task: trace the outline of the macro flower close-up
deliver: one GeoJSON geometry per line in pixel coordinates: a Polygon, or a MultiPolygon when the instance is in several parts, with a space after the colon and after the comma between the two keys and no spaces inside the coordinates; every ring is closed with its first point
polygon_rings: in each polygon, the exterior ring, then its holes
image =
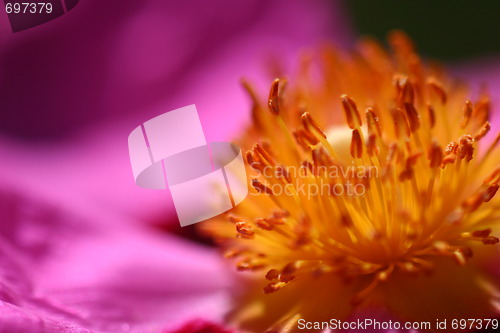
{"type": "Polygon", "coordinates": [[[184,1],[66,0],[43,3],[6,0],[0,14],[0,333],[197,333],[396,332],[496,332],[500,327],[500,89],[500,46],[495,35],[494,16],[500,7],[493,3],[474,6],[435,3],[403,4],[393,0],[370,3],[359,0],[184,1]],[[237,157],[225,166],[218,158],[217,143],[230,143],[237,157]],[[206,146],[209,174],[195,153],[206,146]],[[155,170],[163,183],[151,185],[155,170]],[[183,213],[195,218],[187,224],[183,213]],[[195,112],[189,122],[186,109],[195,112]]]}

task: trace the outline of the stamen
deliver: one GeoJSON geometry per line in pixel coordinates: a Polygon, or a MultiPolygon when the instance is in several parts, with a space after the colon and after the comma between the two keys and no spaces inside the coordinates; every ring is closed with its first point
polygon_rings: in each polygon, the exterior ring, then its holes
{"type": "Polygon", "coordinates": [[[310,150],[317,145],[320,141],[312,134],[304,130],[300,129],[293,132],[294,137],[299,144],[306,150],[310,150]]]}
{"type": "MultiPolygon", "coordinates": [[[[380,149],[377,147],[376,142],[377,138],[375,134],[371,134],[370,136],[369,134],[367,145],[367,152],[370,157],[377,155],[380,153],[380,149]]],[[[351,155],[352,157],[352,152],[351,155]]]]}
{"type": "Polygon", "coordinates": [[[490,111],[491,107],[489,98],[487,97],[482,97],[476,104],[476,106],[473,112],[473,118],[477,121],[475,122],[479,124],[483,124],[490,119],[490,111]]]}
{"type": "Polygon", "coordinates": [[[315,133],[325,139],[327,138],[326,134],[324,132],[317,124],[308,112],[304,112],[301,117],[302,123],[307,131],[310,133],[315,133]]]}
{"type": "Polygon", "coordinates": [[[429,87],[431,92],[435,94],[443,105],[446,104],[447,100],[447,95],[441,83],[436,80],[437,79],[431,78],[430,78],[427,83],[428,87],[429,87]]]}
{"type": "Polygon", "coordinates": [[[237,222],[235,225],[238,237],[244,238],[251,239],[253,238],[255,234],[253,231],[251,226],[247,223],[243,221],[241,222],[237,222]]]}
{"type": "Polygon", "coordinates": [[[488,187],[483,195],[484,202],[488,202],[494,197],[497,192],[499,188],[499,185],[497,184],[493,184],[488,187]]]}
{"type": "Polygon", "coordinates": [[[356,104],[353,99],[350,98],[346,95],[342,95],[341,98],[342,103],[347,123],[350,128],[353,129],[360,127],[362,124],[361,118],[358,110],[356,104]]]}
{"type": "Polygon", "coordinates": [[[252,186],[256,189],[258,193],[264,193],[270,195],[272,195],[273,194],[271,189],[270,188],[266,186],[257,179],[252,179],[252,186]]]}
{"type": "Polygon", "coordinates": [[[238,256],[242,253],[242,251],[232,249],[225,251],[223,255],[225,256],[224,257],[228,259],[237,257],[238,256]]]}
{"type": "Polygon", "coordinates": [[[459,142],[460,142],[458,149],[458,155],[459,159],[464,159],[464,157],[468,163],[472,160],[473,156],[474,149],[473,144],[473,140],[471,136],[469,135],[465,135],[461,137],[459,142]]]}
{"type": "Polygon", "coordinates": [[[417,160],[421,155],[421,153],[417,153],[407,158],[406,163],[406,168],[401,172],[399,177],[400,181],[402,181],[409,180],[413,178],[414,174],[413,166],[415,165],[417,160]]]}
{"type": "Polygon", "coordinates": [[[408,125],[407,120],[400,108],[396,108],[392,110],[392,115],[394,122],[396,135],[398,139],[408,138],[410,135],[410,129],[408,125]]]}
{"type": "Polygon", "coordinates": [[[404,56],[408,56],[414,52],[414,44],[405,32],[398,30],[390,32],[388,40],[392,48],[398,53],[404,56]]]}
{"type": "Polygon", "coordinates": [[[442,162],[443,158],[443,154],[441,146],[436,142],[434,141],[429,151],[428,158],[430,160],[430,164],[429,166],[433,169],[434,169],[440,166],[442,162]]]}
{"type": "Polygon", "coordinates": [[[436,121],[434,108],[430,105],[428,105],[427,108],[429,118],[430,126],[431,129],[434,128],[435,124],[436,121]]]}
{"type": "Polygon", "coordinates": [[[479,141],[481,139],[485,136],[486,136],[488,132],[489,132],[491,128],[491,124],[487,121],[481,128],[479,132],[475,135],[474,139],[475,141],[479,141]]]}
{"type": "Polygon", "coordinates": [[[257,143],[257,144],[254,145],[253,151],[256,157],[257,156],[259,157],[257,158],[261,161],[265,162],[265,164],[270,165],[275,165],[275,161],[274,160],[271,156],[261,145],[257,143]]]}
{"type": "Polygon", "coordinates": [[[454,141],[453,141],[447,145],[445,150],[445,154],[442,163],[441,168],[444,169],[447,164],[454,164],[457,158],[457,153],[456,155],[459,145],[454,141]]]}
{"type": "Polygon", "coordinates": [[[244,221],[240,218],[233,215],[228,215],[228,221],[234,224],[240,222],[244,221]]]}
{"type": "Polygon", "coordinates": [[[463,111],[464,115],[461,123],[461,127],[462,129],[466,128],[468,124],[471,117],[473,111],[473,107],[471,102],[470,101],[466,101],[463,111]]]}
{"type": "Polygon", "coordinates": [[[482,238],[487,237],[491,234],[492,230],[490,229],[486,229],[482,230],[474,231],[472,234],[472,236],[482,238]]]}
{"type": "Polygon", "coordinates": [[[265,277],[268,280],[275,280],[279,278],[280,274],[280,272],[279,271],[275,269],[272,269],[268,271],[265,277]]]}
{"type": "Polygon", "coordinates": [[[383,136],[382,135],[381,127],[379,121],[379,120],[372,108],[368,108],[366,111],[366,115],[369,135],[373,135],[375,134],[379,137],[383,136]]]}
{"type": "Polygon", "coordinates": [[[350,149],[350,153],[353,158],[361,158],[363,153],[363,145],[360,134],[358,129],[354,129],[352,133],[352,137],[350,149]]]}
{"type": "Polygon", "coordinates": [[[496,184],[500,182],[500,167],[497,167],[483,182],[483,184],[488,185],[492,185],[496,184]]]}
{"type": "Polygon", "coordinates": [[[500,239],[496,237],[492,236],[488,236],[490,237],[484,237],[482,241],[484,245],[495,245],[499,243],[500,241],[500,239]]]}
{"type": "Polygon", "coordinates": [[[466,258],[463,252],[457,250],[457,251],[452,252],[452,256],[455,261],[461,266],[464,266],[466,263],[466,258]]]}
{"type": "Polygon", "coordinates": [[[406,113],[406,114],[410,128],[410,131],[413,133],[417,131],[419,129],[420,125],[420,116],[414,106],[410,103],[405,103],[404,106],[406,113]]]}
{"type": "Polygon", "coordinates": [[[238,271],[255,271],[260,270],[266,267],[266,263],[263,260],[259,259],[252,259],[248,258],[241,261],[236,264],[236,267],[238,271]]]}
{"type": "Polygon", "coordinates": [[[272,216],[276,219],[282,219],[286,218],[290,216],[290,213],[287,211],[274,211],[272,216]]]}
{"type": "Polygon", "coordinates": [[[266,286],[263,290],[265,294],[267,294],[272,293],[277,291],[283,287],[286,286],[287,283],[283,282],[280,281],[280,282],[271,283],[266,286]]]}
{"type": "Polygon", "coordinates": [[[259,218],[255,220],[255,224],[260,228],[265,230],[269,230],[269,231],[274,229],[274,224],[270,221],[267,219],[259,218]]]}
{"type": "Polygon", "coordinates": [[[398,83],[400,91],[400,105],[411,104],[413,104],[415,101],[414,87],[413,86],[409,81],[407,77],[404,77],[398,81],[398,83]]]}
{"type": "Polygon", "coordinates": [[[275,79],[272,84],[271,87],[268,102],[269,109],[271,113],[277,116],[280,114],[280,106],[278,93],[279,91],[279,85],[280,81],[279,79],[275,79]]]}

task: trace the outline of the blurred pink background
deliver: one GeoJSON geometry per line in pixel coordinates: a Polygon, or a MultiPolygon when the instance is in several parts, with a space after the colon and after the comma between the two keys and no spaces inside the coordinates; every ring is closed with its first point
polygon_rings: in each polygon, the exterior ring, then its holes
{"type": "Polygon", "coordinates": [[[130,131],[140,123],[164,112],[190,104],[197,105],[208,141],[228,140],[233,137],[248,119],[249,102],[239,83],[240,78],[249,78],[265,91],[273,76],[267,69],[274,58],[284,70],[290,70],[299,50],[327,40],[347,47],[352,39],[351,30],[338,2],[316,0],[310,1],[166,1],[159,0],[137,1],[112,1],[84,0],[65,15],[43,25],[13,34],[2,19],[0,45],[0,156],[0,176],[15,185],[74,209],[152,219],[166,216],[171,202],[167,192],[142,190],[134,185],[127,153],[126,139],[130,131]]]}

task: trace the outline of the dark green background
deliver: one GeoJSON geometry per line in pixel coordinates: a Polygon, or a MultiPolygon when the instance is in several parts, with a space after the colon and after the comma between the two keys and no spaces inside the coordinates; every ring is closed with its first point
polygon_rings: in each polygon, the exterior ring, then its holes
{"type": "Polygon", "coordinates": [[[355,28],[360,35],[371,35],[376,37],[380,40],[385,40],[388,31],[397,28],[405,30],[416,42],[421,54],[434,58],[449,61],[461,60],[486,55],[500,55],[500,0],[481,1],[443,0],[430,1],[402,0],[346,0],[345,5],[350,13],[355,28]]]}

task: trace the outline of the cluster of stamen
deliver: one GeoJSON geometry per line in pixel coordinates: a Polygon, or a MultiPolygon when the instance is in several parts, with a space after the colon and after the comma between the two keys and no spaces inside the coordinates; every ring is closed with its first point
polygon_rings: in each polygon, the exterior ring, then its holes
{"type": "Polygon", "coordinates": [[[474,244],[493,245],[500,241],[492,233],[493,217],[498,217],[499,202],[491,202],[498,190],[500,181],[500,167],[495,164],[493,152],[500,138],[500,133],[482,146],[478,154],[478,142],[484,139],[490,131],[488,98],[482,95],[476,103],[463,99],[463,107],[457,111],[456,99],[449,95],[446,84],[434,77],[427,77],[423,66],[407,45],[396,38],[393,44],[399,57],[407,59],[403,67],[405,74],[395,72],[390,101],[384,106],[366,101],[364,116],[353,97],[340,95],[339,108],[343,110],[345,123],[334,124],[351,132],[348,140],[323,130],[325,123],[321,123],[299,94],[290,102],[285,96],[285,91],[278,79],[273,82],[266,107],[260,104],[254,91],[246,84],[254,101],[254,119],[262,140],[245,152],[248,165],[257,175],[249,181],[254,195],[246,199],[255,202],[227,219],[233,225],[235,238],[227,243],[227,257],[236,258],[236,269],[244,271],[258,271],[268,281],[263,293],[273,293],[302,278],[313,278],[321,274],[334,274],[348,281],[360,276],[372,276],[371,283],[352,297],[352,304],[359,304],[378,284],[389,280],[396,270],[412,275],[433,273],[435,256],[447,257],[464,266],[472,256],[474,244]],[[299,186],[322,183],[331,186],[364,185],[365,192],[361,195],[335,195],[332,190],[318,193],[300,193],[299,186]],[[325,170],[351,167],[365,170],[370,167],[378,171],[376,176],[361,172],[345,173],[332,178],[325,170]],[[290,171],[290,167],[300,168],[305,173],[299,176],[290,171]],[[274,189],[278,185],[287,188],[286,192],[277,194],[274,189]],[[337,148],[345,145],[348,156],[337,148]],[[267,107],[269,118],[261,114],[267,107]],[[278,135],[269,130],[273,125],[278,135]],[[255,216],[255,212],[262,212],[263,216],[255,216]]]}

